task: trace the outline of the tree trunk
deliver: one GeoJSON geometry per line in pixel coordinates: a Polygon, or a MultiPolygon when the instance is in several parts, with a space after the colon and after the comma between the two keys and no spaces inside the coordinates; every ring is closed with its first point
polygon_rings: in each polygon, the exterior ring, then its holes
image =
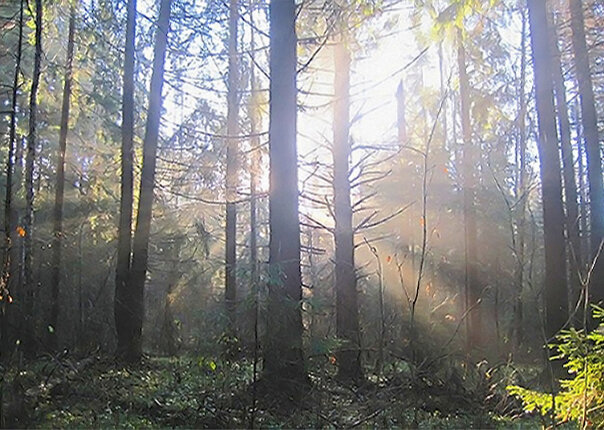
{"type": "Polygon", "coordinates": [[[59,318],[59,291],[61,271],[62,237],[63,239],[63,216],[64,196],[65,174],[65,160],[67,137],[69,122],[69,115],[72,79],[74,44],[75,22],[75,8],[72,3],[70,10],[67,53],[62,105],[57,166],[55,196],[53,238],[52,251],[53,249],[51,280],[51,311],[49,323],[54,329],[50,337],[50,345],[52,349],[56,349],[58,342],[58,336],[57,325],[59,318]]]}
{"type": "Polygon", "coordinates": [[[577,138],[576,147],[577,145],[577,168],[578,184],[580,227],[581,249],[581,254],[584,258],[590,254],[590,247],[588,229],[588,224],[587,205],[588,207],[587,186],[584,184],[586,179],[584,161],[584,147],[580,142],[582,134],[579,111],[580,111],[579,103],[577,99],[573,105],[573,121],[575,125],[577,138]]]}
{"type": "MultiPolygon", "coordinates": [[[[590,201],[591,251],[590,260],[597,257],[604,235],[604,188],[602,180],[601,150],[599,140],[597,118],[592,81],[584,28],[583,1],[579,0],[569,0],[571,16],[572,39],[573,43],[576,74],[578,85],[581,108],[581,116],[583,128],[587,161],[587,171],[590,201]]],[[[604,300],[604,255],[600,258],[597,258],[590,287],[591,298],[595,303],[604,300]]]]}
{"type": "Polygon", "coordinates": [[[296,136],[296,95],[296,54],[297,40],[295,30],[296,7],[294,0],[282,0],[270,2],[270,114],[269,137],[270,171],[269,212],[270,239],[269,250],[270,281],[268,287],[268,306],[269,324],[267,328],[267,341],[264,353],[264,371],[268,379],[284,381],[306,381],[302,344],[302,334],[303,330],[301,310],[302,290],[300,264],[300,238],[296,136]]]}
{"type": "Polygon", "coordinates": [[[350,131],[350,67],[351,59],[346,35],[341,35],[334,48],[335,62],[333,142],[334,182],[333,180],[334,196],[335,230],[335,280],[336,302],[336,326],[337,336],[345,342],[337,356],[339,378],[350,380],[359,380],[363,378],[360,356],[360,334],[358,313],[357,280],[354,259],[354,233],[352,224],[351,189],[349,175],[351,150],[350,131]]]}
{"type": "MultiPolygon", "coordinates": [[[[255,71],[256,66],[255,61],[255,51],[256,47],[254,33],[254,10],[252,9],[249,17],[251,25],[250,44],[250,103],[249,107],[250,131],[250,155],[251,159],[250,164],[250,261],[250,281],[251,286],[250,293],[253,294],[253,315],[250,319],[253,323],[252,332],[257,334],[258,298],[259,279],[258,274],[258,258],[257,205],[258,177],[260,169],[260,140],[258,135],[260,122],[258,92],[255,71]]],[[[254,343],[254,353],[257,354],[257,343],[255,338],[254,343]]]]}
{"type": "Polygon", "coordinates": [[[127,294],[124,301],[126,306],[132,313],[132,319],[128,328],[127,344],[124,353],[124,358],[128,361],[134,362],[139,361],[142,355],[142,329],[144,313],[144,287],[147,269],[154,186],[157,150],[161,112],[165,59],[170,17],[171,0],[161,0],[158,24],[155,41],[153,67],[151,82],[149,106],[143,148],[143,159],[137,220],[133,243],[132,264],[128,279],[127,294]]]}
{"type": "Polygon", "coordinates": [[[133,323],[133,310],[130,306],[132,299],[128,299],[128,288],[127,284],[131,263],[132,241],[133,184],[133,149],[134,127],[134,77],[135,55],[136,15],[136,0],[128,0],[127,9],[126,41],[123,77],[122,116],[121,180],[120,213],[118,231],[118,251],[116,269],[116,277],[114,307],[114,317],[118,341],[117,350],[117,356],[124,356],[128,348],[130,335],[129,330],[133,323]]]}
{"type": "Polygon", "coordinates": [[[31,357],[35,352],[34,337],[34,314],[33,309],[34,305],[33,264],[32,260],[33,254],[33,222],[34,210],[33,206],[34,200],[34,165],[36,145],[37,105],[37,97],[41,71],[42,41],[42,17],[43,13],[42,0],[35,0],[35,42],[34,65],[29,105],[29,131],[27,141],[26,163],[25,170],[26,206],[24,221],[24,275],[22,292],[24,292],[24,317],[25,321],[24,338],[24,352],[31,357]]]}
{"type": "Polygon", "coordinates": [[[259,111],[258,92],[255,72],[256,67],[255,52],[256,48],[255,37],[255,2],[251,0],[249,9],[250,33],[250,104],[248,108],[250,123],[250,215],[250,292],[253,296],[252,301],[252,314],[250,319],[253,344],[252,363],[252,401],[250,419],[250,428],[254,428],[257,400],[257,383],[259,364],[259,311],[260,285],[258,271],[258,248],[257,241],[258,237],[257,206],[258,177],[260,170],[260,141],[258,133],[261,122],[259,111]]]}
{"type": "Polygon", "coordinates": [[[550,42],[552,49],[552,56],[553,66],[552,70],[558,123],[560,134],[564,192],[566,215],[566,228],[568,241],[569,263],[568,268],[570,277],[569,304],[570,310],[579,297],[581,287],[580,278],[580,271],[582,267],[582,260],[579,230],[579,220],[577,190],[571,136],[571,132],[565,86],[562,68],[560,51],[558,45],[555,24],[553,16],[550,12],[550,42]]]}
{"type": "Polygon", "coordinates": [[[237,206],[236,208],[238,175],[238,112],[239,108],[238,103],[239,71],[237,47],[238,22],[239,18],[238,9],[238,0],[230,0],[228,53],[229,57],[228,72],[227,115],[226,185],[226,216],[225,277],[225,299],[228,324],[226,333],[230,336],[236,336],[236,311],[237,289],[236,264],[237,206]]]}
{"type": "Polygon", "coordinates": [[[566,257],[564,231],[564,216],[560,170],[560,161],[554,109],[550,44],[547,32],[547,15],[545,2],[541,0],[528,0],[528,6],[535,85],[535,93],[539,127],[538,146],[542,191],[545,256],[545,279],[546,335],[551,338],[562,328],[567,318],[566,257]]]}
{"type": "Polygon", "coordinates": [[[466,67],[466,55],[462,37],[461,30],[458,34],[458,50],[457,55],[460,83],[461,119],[463,146],[462,162],[463,166],[463,201],[464,223],[465,253],[465,292],[466,312],[470,311],[468,318],[468,349],[481,344],[481,311],[478,305],[481,292],[478,278],[477,263],[477,227],[475,201],[476,183],[474,172],[474,150],[472,142],[472,134],[470,118],[470,87],[466,67]]]}
{"type": "Polygon", "coordinates": [[[16,121],[18,92],[21,68],[23,29],[24,0],[20,0],[19,9],[18,34],[16,57],[11,98],[11,108],[9,128],[9,134],[8,151],[6,165],[6,188],[4,214],[4,223],[5,245],[2,266],[2,273],[0,283],[0,295],[5,299],[0,302],[0,351],[2,360],[6,359],[5,352],[10,352],[14,343],[9,341],[5,318],[6,312],[6,304],[11,302],[13,291],[14,282],[12,269],[14,266],[10,255],[15,253],[13,249],[15,234],[16,217],[12,203],[13,193],[13,181],[14,159],[16,144],[16,121]]]}
{"type": "Polygon", "coordinates": [[[524,342],[523,319],[523,308],[522,295],[524,283],[524,272],[526,261],[525,253],[526,233],[526,208],[527,196],[526,184],[527,180],[526,163],[526,130],[527,98],[525,93],[526,87],[526,69],[527,63],[526,53],[527,23],[526,13],[523,13],[522,20],[520,86],[519,90],[518,135],[518,141],[516,151],[516,162],[518,169],[516,176],[515,195],[518,202],[518,207],[515,220],[517,230],[515,280],[515,287],[513,309],[513,328],[514,350],[518,353],[524,342]]]}

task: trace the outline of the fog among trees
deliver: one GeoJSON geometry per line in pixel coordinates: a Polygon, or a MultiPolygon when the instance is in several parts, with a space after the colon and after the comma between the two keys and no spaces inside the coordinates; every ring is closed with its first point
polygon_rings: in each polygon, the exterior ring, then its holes
{"type": "Polygon", "coordinates": [[[0,290],[0,428],[604,428],[604,223],[602,148],[604,130],[604,3],[598,0],[6,0],[0,3],[0,196],[3,200],[0,290]]]}

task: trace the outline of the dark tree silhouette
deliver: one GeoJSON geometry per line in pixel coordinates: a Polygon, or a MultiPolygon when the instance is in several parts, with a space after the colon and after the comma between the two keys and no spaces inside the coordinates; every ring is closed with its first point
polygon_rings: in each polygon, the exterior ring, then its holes
{"type": "Polygon", "coordinates": [[[480,298],[481,290],[478,278],[477,235],[477,226],[475,200],[476,190],[475,165],[474,151],[472,141],[472,132],[470,114],[470,86],[466,66],[466,54],[461,30],[458,34],[457,58],[460,86],[461,121],[463,144],[462,162],[463,166],[463,203],[465,250],[465,305],[466,311],[471,309],[468,321],[468,348],[481,343],[481,309],[478,305],[480,298]]]}
{"type": "Polygon", "coordinates": [[[164,69],[170,17],[171,0],[162,0],[160,6],[158,25],[155,39],[153,69],[151,81],[149,106],[143,148],[143,159],[137,221],[133,242],[132,264],[128,279],[127,293],[124,301],[132,314],[132,319],[128,328],[128,343],[123,357],[128,361],[139,361],[142,354],[142,329],[144,313],[144,288],[147,270],[148,258],[148,250],[151,222],[159,129],[162,103],[162,91],[164,80],[164,69]]]}
{"type": "Polygon", "coordinates": [[[268,312],[269,318],[266,347],[264,353],[264,370],[266,379],[306,381],[302,344],[302,334],[303,330],[301,310],[302,290],[300,263],[300,232],[298,202],[296,128],[296,49],[297,41],[295,29],[296,9],[295,0],[279,0],[270,3],[270,110],[269,143],[270,167],[269,218],[270,233],[269,256],[270,276],[268,298],[268,312]]]}
{"type": "Polygon", "coordinates": [[[226,215],[225,278],[225,298],[228,322],[228,333],[232,336],[236,336],[236,303],[237,299],[236,252],[237,220],[237,205],[236,207],[238,176],[238,111],[239,65],[237,47],[239,13],[237,0],[230,0],[229,5],[228,72],[227,117],[226,185],[226,215]]]}
{"type": "Polygon", "coordinates": [[[557,333],[563,326],[567,318],[566,259],[564,228],[565,223],[563,206],[558,141],[555,119],[550,42],[547,29],[547,14],[545,2],[538,0],[528,0],[528,6],[535,85],[535,91],[539,130],[538,143],[542,189],[545,254],[545,291],[546,313],[546,335],[550,337],[557,333]]]}
{"type": "MultiPolygon", "coordinates": [[[[580,0],[569,0],[571,16],[572,39],[573,43],[575,68],[578,85],[581,110],[581,116],[587,163],[587,171],[590,201],[591,253],[591,259],[598,257],[598,252],[604,236],[604,187],[602,177],[602,170],[601,149],[599,137],[596,108],[587,47],[585,36],[583,9],[584,2],[580,0]]],[[[604,300],[604,258],[598,258],[592,275],[591,292],[592,299],[597,302],[604,300]]]]}
{"type": "MultiPolygon", "coordinates": [[[[8,332],[5,319],[6,311],[5,305],[11,296],[12,289],[15,284],[13,267],[15,263],[11,256],[15,254],[14,249],[16,215],[13,206],[13,186],[14,158],[16,143],[17,117],[17,101],[21,70],[24,16],[24,0],[20,0],[19,9],[18,34],[13,81],[11,91],[11,107],[9,125],[9,136],[6,166],[6,184],[4,214],[4,252],[2,264],[2,274],[0,280],[0,294],[3,298],[0,304],[0,353],[8,352],[12,347],[12,342],[8,342],[8,332]]],[[[4,355],[0,358],[5,359],[4,355]]]]}
{"type": "Polygon", "coordinates": [[[360,336],[358,312],[357,276],[354,259],[354,234],[352,222],[351,187],[349,175],[351,150],[350,129],[350,55],[347,38],[343,33],[334,48],[335,64],[333,142],[334,182],[333,180],[335,227],[334,234],[335,246],[336,329],[338,337],[346,341],[338,353],[338,376],[344,379],[355,380],[362,379],[363,375],[360,357],[360,336]]]}
{"type": "Polygon", "coordinates": [[[132,303],[128,301],[127,284],[131,261],[132,243],[133,182],[133,149],[134,127],[134,82],[136,19],[136,0],[128,0],[127,7],[127,15],[122,102],[122,115],[121,178],[120,213],[118,231],[118,250],[116,270],[116,283],[114,305],[114,316],[118,341],[117,352],[118,356],[124,355],[127,350],[129,339],[129,328],[132,324],[132,303]]]}
{"type": "Polygon", "coordinates": [[[24,270],[22,294],[24,295],[24,309],[23,316],[25,320],[24,352],[28,355],[33,355],[35,351],[34,338],[34,289],[33,266],[33,248],[34,184],[34,166],[36,146],[37,130],[38,93],[41,71],[43,11],[42,0],[35,0],[35,42],[34,65],[29,105],[29,127],[27,143],[25,174],[26,207],[24,221],[24,270]]]}
{"type": "Polygon", "coordinates": [[[53,248],[51,283],[51,311],[49,325],[55,328],[50,337],[51,348],[56,349],[58,341],[58,335],[57,324],[59,320],[59,303],[61,268],[61,261],[63,241],[63,214],[65,179],[65,159],[69,124],[70,102],[72,87],[75,25],[75,8],[72,3],[70,10],[66,64],[65,69],[64,84],[59,139],[59,148],[57,160],[57,166],[55,194],[53,237],[53,248]]]}

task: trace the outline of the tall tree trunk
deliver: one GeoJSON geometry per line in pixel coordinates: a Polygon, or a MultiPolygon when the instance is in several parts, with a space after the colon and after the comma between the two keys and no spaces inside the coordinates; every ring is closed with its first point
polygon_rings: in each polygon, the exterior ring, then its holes
{"type": "MultiPolygon", "coordinates": [[[[252,27],[250,37],[250,53],[251,59],[250,66],[250,103],[249,108],[250,130],[250,156],[251,158],[250,165],[250,268],[251,292],[254,296],[253,304],[254,302],[253,317],[254,325],[257,318],[258,276],[258,247],[257,242],[258,238],[257,225],[257,204],[258,178],[260,167],[260,140],[258,135],[260,122],[258,92],[256,77],[255,51],[256,47],[254,33],[254,5],[252,5],[250,12],[250,22],[252,27]]],[[[252,330],[256,333],[256,327],[252,330]]]]}
{"type": "Polygon", "coordinates": [[[37,97],[41,70],[42,42],[42,23],[43,13],[42,0],[35,0],[35,42],[34,65],[29,105],[29,129],[27,141],[26,163],[25,170],[26,206],[24,221],[24,277],[23,281],[24,285],[22,290],[25,294],[24,309],[25,328],[24,333],[24,352],[30,356],[35,353],[34,336],[34,288],[33,266],[32,262],[33,250],[34,184],[34,165],[36,145],[37,107],[37,97]]]}
{"type": "MultiPolygon", "coordinates": [[[[601,150],[599,140],[597,118],[589,60],[585,35],[583,9],[583,0],[569,0],[571,16],[572,39],[573,43],[575,64],[581,107],[581,113],[587,160],[587,172],[589,188],[590,202],[591,252],[590,259],[596,258],[604,236],[604,188],[602,180],[602,173],[601,150]]],[[[591,290],[591,297],[596,303],[604,299],[604,256],[597,259],[592,277],[591,290]]]]}
{"type": "Polygon", "coordinates": [[[12,349],[13,342],[8,342],[5,317],[6,311],[6,303],[10,303],[13,294],[12,287],[16,285],[12,276],[13,272],[12,270],[14,262],[11,261],[11,254],[15,254],[13,249],[15,234],[15,212],[12,204],[13,192],[13,179],[17,124],[16,120],[17,112],[18,91],[20,79],[22,51],[24,15],[24,0],[20,0],[19,7],[18,36],[11,99],[11,108],[9,128],[9,134],[8,151],[6,165],[6,188],[4,212],[4,225],[5,245],[2,266],[2,273],[0,281],[0,295],[3,299],[0,304],[0,353],[2,353],[1,360],[5,358],[3,353],[12,349]]]}
{"type": "Polygon", "coordinates": [[[239,21],[238,0],[229,0],[229,29],[228,52],[229,59],[228,70],[227,115],[227,140],[226,163],[226,216],[225,277],[225,298],[228,324],[227,331],[229,336],[236,336],[236,311],[237,289],[236,264],[237,206],[236,208],[238,176],[238,109],[239,69],[237,47],[238,21],[239,21]]]}
{"type": "Polygon", "coordinates": [[[129,328],[133,323],[133,309],[129,307],[132,299],[128,297],[128,276],[131,264],[132,238],[133,188],[133,149],[134,127],[134,77],[135,55],[136,17],[136,0],[128,0],[127,9],[126,41],[123,77],[122,116],[121,178],[120,213],[118,231],[118,253],[117,257],[114,308],[114,317],[118,341],[117,350],[117,356],[124,356],[128,348],[130,339],[129,328]]]}
{"type": "Polygon", "coordinates": [[[470,87],[466,67],[466,55],[460,30],[458,36],[458,48],[457,55],[460,83],[461,119],[463,146],[462,162],[463,166],[463,202],[465,249],[465,290],[466,312],[471,309],[468,320],[468,349],[481,343],[481,310],[478,305],[480,298],[480,287],[478,278],[477,255],[477,227],[475,201],[476,185],[474,170],[474,150],[472,140],[472,135],[470,115],[470,87]]]}
{"type": "Polygon", "coordinates": [[[352,222],[351,189],[349,176],[351,149],[350,132],[350,67],[351,59],[346,35],[342,34],[334,49],[335,61],[333,144],[334,180],[335,250],[336,329],[338,337],[346,342],[338,353],[338,376],[344,379],[353,380],[362,380],[362,368],[360,358],[360,334],[358,313],[357,280],[354,259],[354,234],[352,222]]]}
{"type": "Polygon", "coordinates": [[[545,257],[545,281],[546,333],[548,337],[555,335],[563,326],[567,318],[566,259],[564,228],[564,213],[562,199],[562,190],[560,170],[560,161],[556,128],[551,69],[551,55],[549,39],[547,32],[547,14],[544,0],[528,0],[529,20],[534,73],[536,102],[539,128],[538,145],[542,190],[545,257]]]}
{"type": "Polygon", "coordinates": [[[571,138],[571,132],[564,79],[562,68],[560,51],[558,46],[557,35],[553,14],[549,13],[550,33],[550,44],[552,48],[552,71],[557,115],[560,134],[564,192],[566,213],[566,227],[568,242],[568,252],[570,283],[569,297],[571,306],[579,298],[581,286],[580,279],[580,270],[582,266],[582,260],[579,230],[579,224],[578,201],[573,152],[571,138]]]}
{"type": "Polygon", "coordinates": [[[522,295],[524,283],[524,273],[526,261],[525,253],[526,233],[526,208],[527,196],[526,184],[527,180],[526,163],[526,118],[527,112],[526,81],[527,58],[526,54],[527,22],[526,13],[523,12],[522,21],[520,87],[518,93],[519,100],[518,125],[518,140],[516,152],[518,170],[516,176],[515,193],[518,203],[518,207],[515,219],[517,230],[515,280],[515,287],[513,309],[513,328],[514,350],[518,352],[524,342],[523,321],[523,306],[522,295]]]}
{"type": "Polygon", "coordinates": [[[575,124],[577,139],[576,143],[578,164],[577,169],[578,182],[580,226],[581,250],[581,254],[584,258],[590,254],[590,247],[588,230],[587,199],[587,186],[584,184],[586,179],[584,161],[584,147],[581,143],[582,130],[580,120],[580,112],[579,102],[575,101],[573,105],[573,121],[575,124]]]}
{"type": "Polygon", "coordinates": [[[164,80],[165,57],[169,28],[171,0],[162,0],[160,6],[158,25],[155,39],[153,69],[151,81],[149,106],[143,148],[143,162],[141,175],[140,192],[136,227],[133,242],[132,264],[128,279],[127,291],[124,300],[126,306],[132,313],[132,319],[128,328],[128,343],[124,352],[124,358],[128,361],[136,362],[140,360],[142,353],[142,329],[144,313],[144,289],[148,260],[148,250],[152,213],[153,198],[159,130],[162,100],[162,91],[164,80]]]}
{"type": "Polygon", "coordinates": [[[51,348],[56,349],[58,341],[58,336],[57,325],[59,318],[59,290],[61,271],[61,259],[62,249],[63,227],[64,188],[65,182],[65,160],[67,137],[69,122],[70,99],[71,95],[74,46],[75,22],[75,8],[72,3],[70,10],[66,64],[61,115],[58,158],[57,165],[54,212],[53,241],[52,247],[53,251],[51,279],[51,311],[49,323],[54,329],[50,336],[51,348]]]}
{"type": "Polygon", "coordinates": [[[294,0],[271,1],[269,9],[270,25],[270,110],[269,143],[270,165],[269,218],[270,233],[269,254],[270,276],[268,296],[268,306],[269,324],[267,328],[267,342],[264,354],[264,369],[267,379],[306,381],[302,343],[303,328],[301,311],[302,289],[300,263],[300,227],[299,223],[296,133],[296,95],[296,54],[297,40],[295,30],[296,6],[294,0]]]}

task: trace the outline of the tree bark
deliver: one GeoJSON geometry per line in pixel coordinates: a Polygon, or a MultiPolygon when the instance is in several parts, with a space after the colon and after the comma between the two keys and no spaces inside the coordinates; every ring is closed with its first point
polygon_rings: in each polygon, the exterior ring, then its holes
{"type": "Polygon", "coordinates": [[[522,20],[520,85],[519,91],[518,134],[518,141],[516,151],[516,163],[518,167],[516,176],[515,193],[518,204],[515,220],[517,231],[516,251],[515,284],[513,311],[513,328],[514,350],[518,353],[524,342],[523,319],[523,307],[522,296],[524,284],[524,272],[526,261],[525,253],[526,233],[526,208],[527,196],[526,184],[527,180],[526,163],[526,117],[527,113],[526,78],[527,60],[526,56],[527,20],[526,13],[523,13],[522,20]]]}
{"type": "Polygon", "coordinates": [[[573,115],[573,122],[575,123],[577,139],[576,145],[577,149],[577,168],[578,184],[580,227],[581,249],[581,254],[585,259],[590,253],[590,243],[588,231],[588,213],[587,209],[588,204],[587,187],[585,183],[586,179],[584,161],[584,147],[581,143],[582,130],[579,113],[580,109],[578,100],[575,100],[572,111],[573,115]]]}
{"type": "Polygon", "coordinates": [[[135,362],[139,361],[142,355],[142,329],[144,313],[144,286],[147,272],[148,250],[151,223],[157,152],[162,100],[162,91],[164,80],[165,57],[169,28],[171,0],[162,0],[160,6],[158,25],[155,39],[153,69],[151,81],[149,106],[143,148],[143,159],[137,220],[133,243],[132,264],[128,279],[127,294],[124,301],[126,306],[132,313],[132,319],[128,328],[128,343],[125,350],[124,357],[127,361],[135,362]]]}
{"type": "Polygon", "coordinates": [[[558,125],[560,134],[564,192],[566,215],[566,227],[568,243],[568,257],[569,263],[568,268],[570,277],[569,304],[570,310],[579,298],[581,286],[580,279],[580,271],[583,266],[582,260],[579,227],[579,220],[577,188],[574,166],[574,161],[571,138],[571,132],[565,86],[560,53],[557,40],[557,34],[553,15],[550,12],[550,44],[552,48],[552,69],[558,125]]]}
{"type": "Polygon", "coordinates": [[[347,38],[343,33],[334,48],[335,62],[333,144],[334,179],[333,183],[335,224],[334,236],[335,242],[335,280],[336,302],[336,326],[337,336],[345,342],[337,354],[338,376],[343,379],[352,380],[361,380],[363,375],[360,357],[360,334],[358,312],[357,276],[354,259],[354,247],[353,214],[351,204],[351,188],[349,176],[349,162],[351,154],[350,127],[350,65],[351,61],[347,38]]]}
{"type": "Polygon", "coordinates": [[[466,311],[472,308],[468,318],[468,349],[481,344],[481,309],[477,304],[480,299],[480,287],[478,278],[477,257],[477,227],[475,201],[476,185],[474,170],[474,150],[473,146],[470,113],[470,88],[466,65],[466,54],[461,33],[459,30],[458,35],[458,44],[457,59],[459,71],[461,111],[461,120],[463,143],[462,161],[463,165],[463,201],[464,223],[465,253],[465,291],[466,311]]]}
{"type": "Polygon", "coordinates": [[[569,0],[571,18],[572,38],[574,53],[576,76],[578,83],[579,95],[581,107],[581,116],[583,128],[587,163],[586,162],[590,200],[591,253],[590,261],[597,257],[590,287],[591,298],[595,303],[604,300],[604,256],[597,258],[599,249],[604,238],[604,186],[602,180],[602,171],[601,150],[599,140],[597,118],[588,52],[585,36],[583,8],[583,2],[579,0],[569,0]]]}
{"type": "Polygon", "coordinates": [[[225,299],[227,318],[227,334],[235,337],[237,333],[236,324],[236,311],[237,289],[236,262],[237,208],[235,203],[237,199],[238,167],[238,113],[239,109],[238,102],[239,70],[237,46],[238,22],[239,18],[238,7],[238,0],[230,0],[229,4],[228,77],[227,110],[226,192],[226,210],[225,283],[225,299]]]}
{"type": "MultiPolygon", "coordinates": [[[[251,58],[250,67],[250,103],[249,108],[250,130],[250,152],[250,215],[250,268],[251,292],[254,296],[254,305],[252,321],[256,324],[258,309],[257,303],[258,293],[258,260],[257,203],[258,179],[260,164],[260,140],[258,134],[260,122],[258,92],[255,70],[256,66],[255,61],[255,51],[256,47],[254,33],[254,9],[250,10],[250,21],[252,28],[250,36],[250,54],[251,58]]],[[[256,327],[254,327],[253,332],[256,332],[256,327]]]]}
{"type": "Polygon", "coordinates": [[[560,161],[556,128],[551,69],[551,54],[547,31],[547,15],[545,2],[541,0],[528,0],[529,21],[535,84],[535,91],[539,130],[538,145],[542,191],[545,257],[545,275],[546,335],[551,338],[562,328],[567,318],[566,257],[564,230],[564,213],[562,199],[562,190],[560,170],[560,161]]]}
{"type": "Polygon", "coordinates": [[[268,310],[269,320],[266,347],[264,353],[264,370],[266,378],[281,381],[306,381],[302,344],[302,334],[303,330],[301,310],[302,290],[300,264],[300,238],[296,136],[296,94],[296,54],[297,40],[295,30],[296,7],[294,0],[271,1],[269,10],[270,28],[270,110],[269,143],[270,165],[269,216],[270,235],[269,252],[270,279],[268,287],[268,310]]]}
{"type": "Polygon", "coordinates": [[[69,124],[69,116],[72,80],[75,26],[75,8],[72,3],[70,10],[67,51],[62,104],[56,179],[54,212],[53,241],[52,247],[53,251],[51,279],[51,311],[49,323],[54,329],[50,337],[50,345],[52,349],[56,349],[58,342],[58,335],[57,324],[59,320],[59,292],[61,272],[61,264],[63,229],[63,217],[65,174],[65,159],[67,139],[69,124]]]}
{"type": "Polygon", "coordinates": [[[11,109],[9,127],[9,134],[8,151],[6,165],[6,189],[4,211],[4,224],[5,246],[2,265],[2,277],[0,281],[0,294],[3,298],[0,304],[1,308],[0,313],[0,351],[3,361],[5,357],[4,352],[9,352],[12,348],[13,342],[8,341],[8,332],[6,328],[6,304],[11,302],[13,291],[14,282],[12,269],[14,265],[10,255],[15,253],[13,249],[15,234],[16,217],[12,203],[13,193],[13,180],[17,125],[16,121],[18,92],[21,69],[24,15],[24,0],[20,0],[19,7],[18,34],[17,47],[11,97],[11,109]]]}
{"type": "Polygon", "coordinates": [[[116,269],[116,277],[114,307],[114,317],[118,341],[117,350],[117,356],[124,356],[128,348],[129,340],[129,328],[132,324],[133,311],[130,307],[131,303],[128,298],[128,276],[131,265],[132,241],[133,183],[133,150],[134,128],[134,77],[135,55],[136,17],[136,0],[128,0],[127,7],[127,14],[122,103],[122,126],[121,133],[122,137],[121,156],[121,181],[120,212],[118,230],[118,251],[116,269]]]}
{"type": "Polygon", "coordinates": [[[29,105],[29,126],[27,144],[25,174],[26,209],[24,219],[24,274],[22,291],[24,292],[24,315],[25,323],[23,348],[26,355],[32,356],[35,352],[34,337],[34,314],[33,309],[34,305],[33,264],[33,248],[34,186],[34,167],[37,133],[37,100],[41,69],[42,43],[42,23],[43,13],[42,0],[35,0],[35,42],[34,65],[29,105]]]}

